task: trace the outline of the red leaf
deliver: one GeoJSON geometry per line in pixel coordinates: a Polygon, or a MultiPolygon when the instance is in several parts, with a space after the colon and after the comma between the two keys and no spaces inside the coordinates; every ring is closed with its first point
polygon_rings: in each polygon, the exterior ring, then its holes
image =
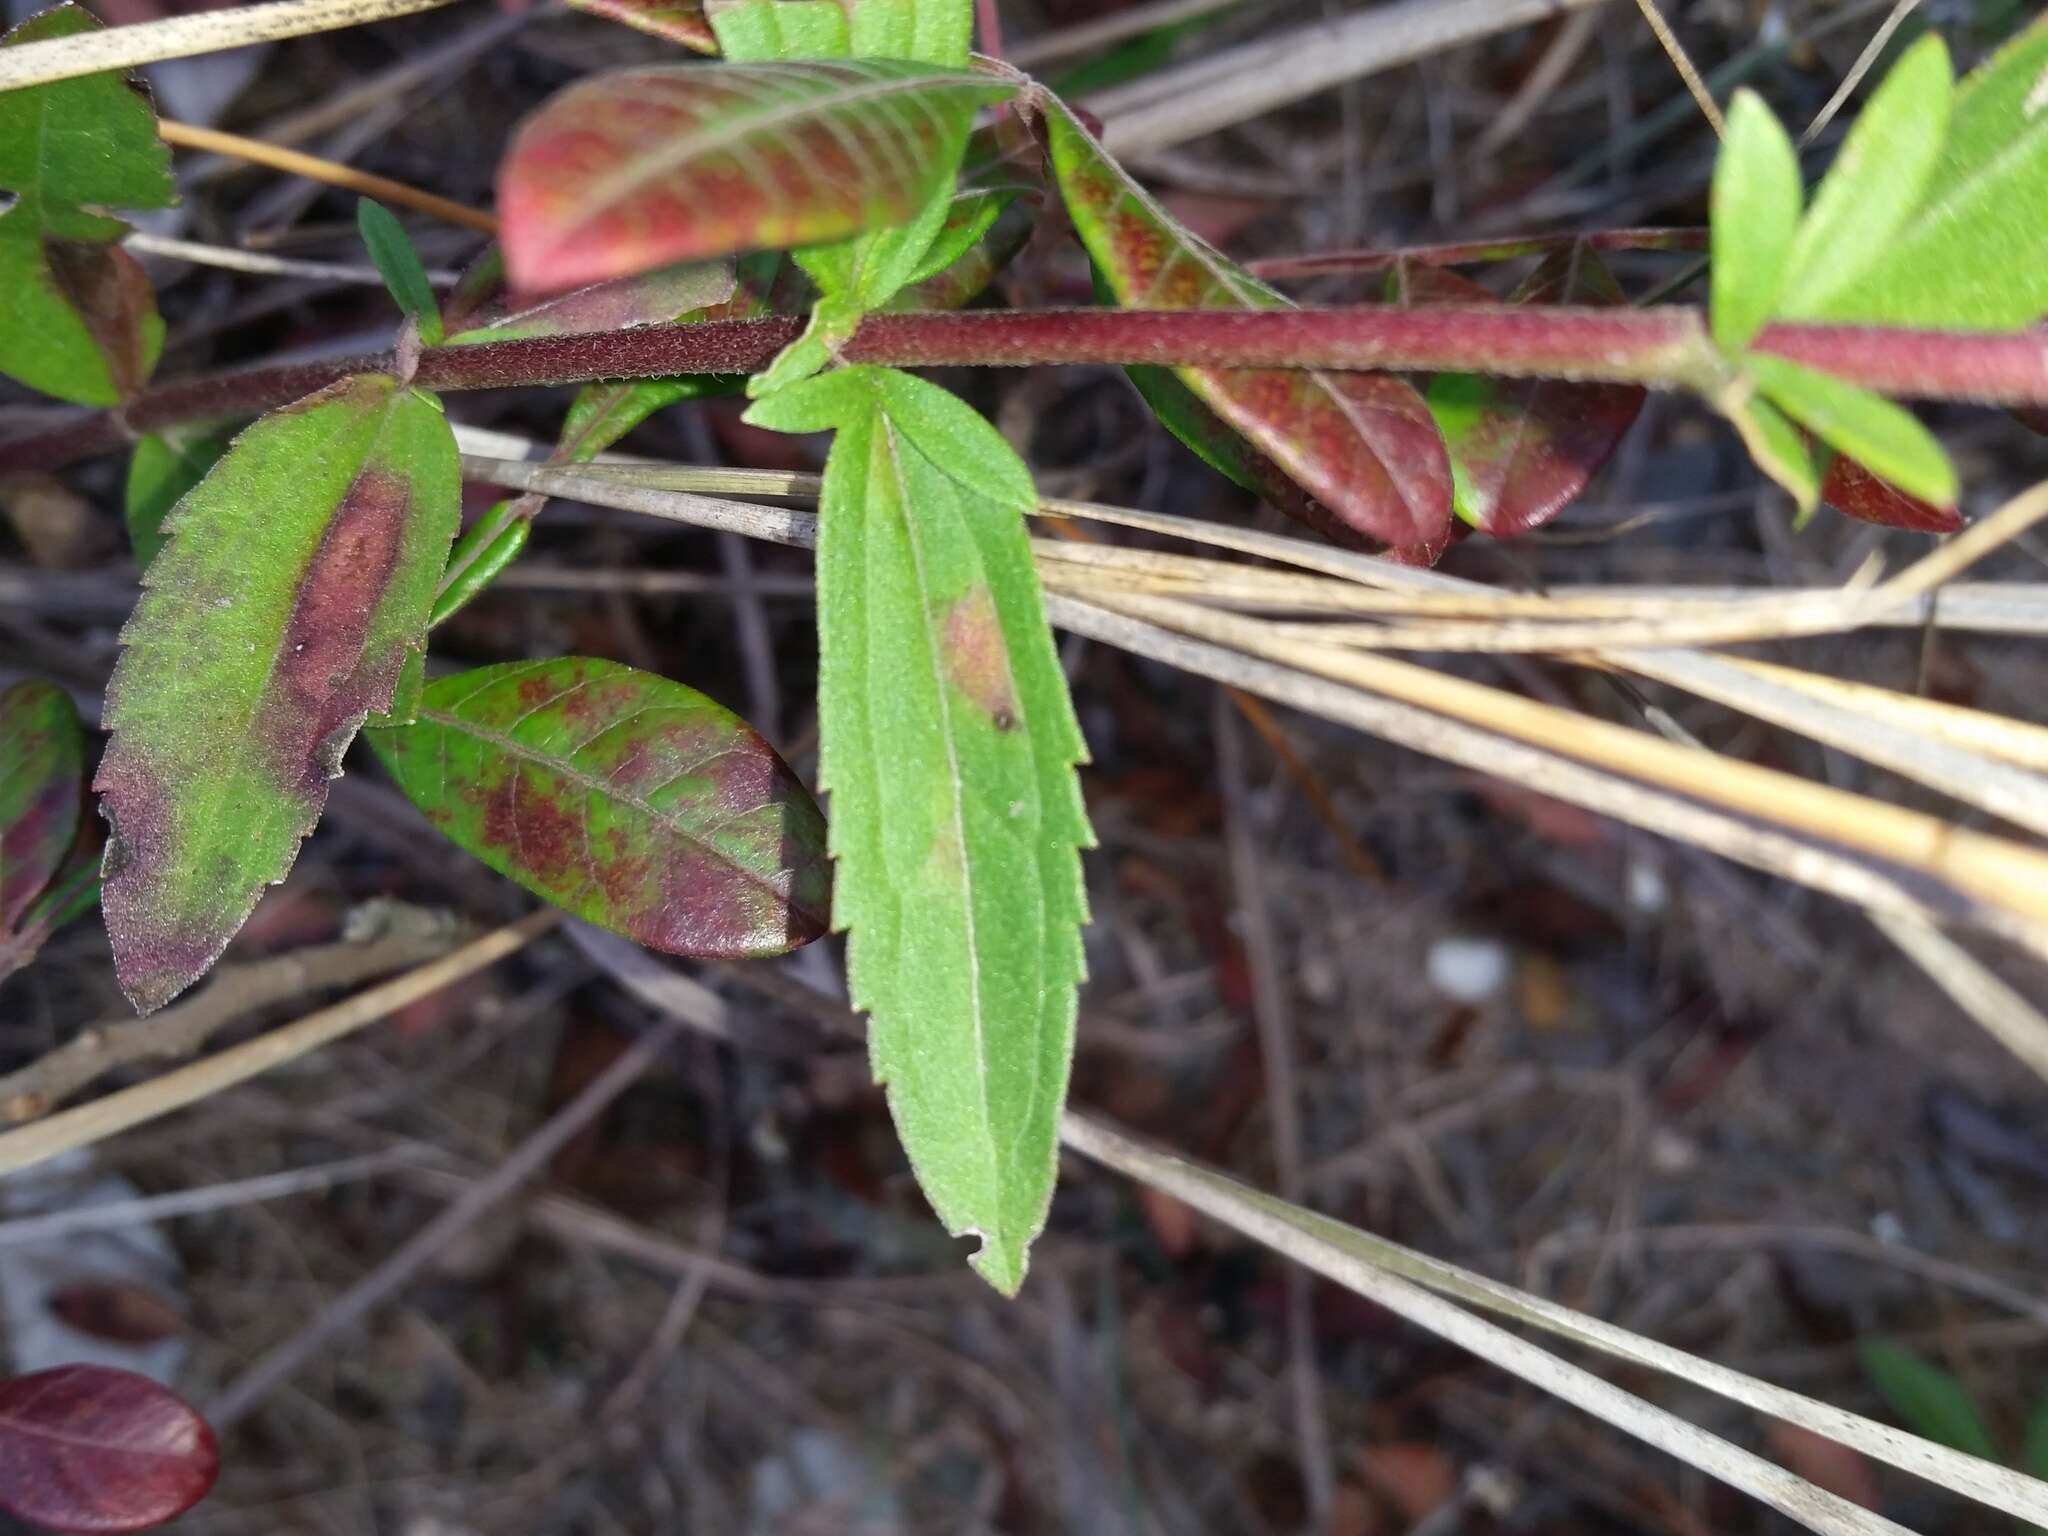
{"type": "Polygon", "coordinates": [[[73,701],[60,688],[38,681],[25,681],[0,691],[0,937],[13,927],[60,869],[78,826],[83,802],[83,740],[73,701]]]}
{"type": "Polygon", "coordinates": [[[0,1505],[22,1520],[64,1532],[123,1532],[144,1530],[180,1515],[207,1494],[218,1473],[218,1451],[212,1430],[186,1402],[144,1376],[103,1367],[69,1366],[23,1376],[0,1384],[0,1505]]]}
{"type": "Polygon", "coordinates": [[[71,1329],[98,1339],[127,1345],[147,1345],[181,1333],[185,1327],[184,1319],[167,1302],[140,1286],[115,1282],[86,1281],[64,1287],[49,1298],[48,1309],[71,1329]]]}
{"type": "Polygon", "coordinates": [[[633,28],[703,53],[714,54],[719,51],[717,40],[705,15],[702,0],[569,0],[574,8],[633,28]]]}
{"type": "Polygon", "coordinates": [[[954,174],[976,108],[1014,93],[1014,87],[987,78],[892,61],[848,60],[780,64],[640,68],[593,78],[555,96],[519,129],[500,172],[498,201],[507,270],[515,289],[540,293],[744,250],[814,245],[909,219],[954,174]]]}
{"type": "Polygon", "coordinates": [[[1958,508],[1941,508],[1906,494],[1882,480],[1857,461],[1840,454],[1833,459],[1822,484],[1822,499],[1845,515],[1866,522],[1909,531],[1942,534],[1958,533],[1965,525],[1958,508]]]}
{"type": "MultiPolygon", "coordinates": [[[[1452,481],[1445,445],[1424,401],[1410,385],[1389,375],[1311,370],[1176,370],[1183,383],[1352,530],[1380,543],[1397,547],[1436,545],[1451,519],[1452,481]]],[[[1288,300],[1242,271],[1172,220],[1067,112],[1057,108],[1047,114],[1055,168],[1076,229],[1121,304],[1154,309],[1239,311],[1289,308],[1288,300]]]]}
{"type": "MultiPolygon", "coordinates": [[[[1641,411],[1648,391],[1638,386],[1492,378],[1449,373],[1433,380],[1428,401],[1446,438],[1456,481],[1456,505],[1460,518],[1497,537],[1510,537],[1543,526],[1572,502],[1610,457],[1641,411]]],[[[1551,255],[1510,297],[1510,302],[1532,304],[1618,305],[1624,296],[1595,250],[1582,243],[1551,255]]],[[[1422,267],[1403,273],[1410,304],[1488,304],[1493,297],[1477,284],[1441,268],[1422,267]]]]}
{"type": "Polygon", "coordinates": [[[123,399],[138,392],[152,373],[161,352],[165,331],[148,277],[134,257],[118,245],[52,241],[45,247],[52,275],[86,325],[105,358],[111,380],[123,399]]]}

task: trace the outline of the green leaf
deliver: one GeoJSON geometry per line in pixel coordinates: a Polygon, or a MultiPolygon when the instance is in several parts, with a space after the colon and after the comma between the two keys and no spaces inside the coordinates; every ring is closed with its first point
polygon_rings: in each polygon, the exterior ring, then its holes
{"type": "Polygon", "coordinates": [[[1931,189],[1903,228],[1877,251],[1857,282],[1812,310],[1814,319],[1952,329],[2012,330],[2027,326],[2048,312],[2048,187],[2048,101],[2040,93],[2048,72],[2048,17],[2039,20],[1965,80],[1957,96],[1931,189]]]}
{"type": "MultiPolygon", "coordinates": [[[[429,628],[437,627],[458,612],[486,588],[521,555],[531,535],[533,516],[520,510],[516,500],[499,501],[457,540],[429,617],[429,628]]],[[[398,724],[409,724],[418,714],[418,699],[409,699],[398,724]]]]}
{"type": "Polygon", "coordinates": [[[1865,1373],[1904,1423],[1921,1435],[1957,1450],[1993,1462],[2001,1460],[1996,1444],[1965,1389],[1956,1378],[1889,1339],[1873,1338],[1859,1342],[1858,1356],[1865,1373]]]}
{"type": "Polygon", "coordinates": [[[818,548],[821,784],[831,792],[836,926],[848,930],[853,1001],[871,1014],[872,1060],[919,1181],[947,1230],[983,1238],[973,1264],[996,1288],[1012,1294],[1023,1280],[1029,1244],[1043,1225],[1054,1179],[1057,1124],[1070,1062],[1086,900],[1078,853],[1092,842],[1074,770],[1085,752],[1045,618],[1022,515],[1035,502],[1028,474],[991,425],[934,385],[885,370],[851,368],[824,375],[754,405],[747,420],[782,431],[837,430],[825,477],[818,548]]]}
{"type": "Polygon", "coordinates": [[[830,887],[823,817],[808,791],[761,737],[736,716],[683,685],[608,660],[568,658],[504,664],[437,680],[426,688],[416,725],[370,733],[371,745],[404,792],[459,846],[535,893],[596,925],[666,953],[728,957],[780,954],[820,937],[827,929],[830,887]]]}
{"type": "MultiPolygon", "coordinates": [[[[144,383],[162,349],[163,329],[147,280],[134,260],[110,244],[126,231],[107,208],[157,208],[176,201],[168,160],[146,95],[121,74],[109,72],[0,93],[0,191],[16,195],[13,206],[0,216],[0,370],[44,393],[85,404],[113,405],[144,383]]],[[[68,2],[36,14],[0,38],[0,47],[57,39],[100,29],[84,9],[68,2]]]]}
{"type": "Polygon", "coordinates": [[[1739,389],[1717,403],[1737,430],[1758,467],[1794,498],[1802,522],[1819,506],[1821,479],[1802,432],[1782,411],[1752,390],[1739,389]]]}
{"type": "Polygon", "coordinates": [[[718,50],[717,40],[705,15],[702,0],[569,0],[575,9],[613,21],[699,52],[715,54],[718,50]]]}
{"type": "Polygon", "coordinates": [[[395,217],[373,199],[363,198],[358,201],[358,229],[371,260],[401,311],[417,323],[421,341],[428,346],[439,345],[442,339],[441,311],[424,267],[411,240],[395,217]]]}
{"type": "Polygon", "coordinates": [[[508,271],[519,289],[545,292],[740,250],[811,245],[913,220],[950,187],[976,109],[1015,94],[1016,86],[982,76],[899,61],[840,60],[798,63],[649,68],[596,77],[559,94],[523,125],[500,172],[498,199],[508,271]]]}
{"type": "Polygon", "coordinates": [[[682,323],[694,318],[737,318],[711,312],[727,304],[735,295],[734,267],[725,261],[676,263],[644,273],[586,286],[512,310],[492,303],[465,317],[461,331],[448,337],[447,345],[459,346],[543,336],[592,334],[657,324],[682,323]]]}
{"type": "Polygon", "coordinates": [[[711,0],[710,20],[723,55],[735,63],[772,62],[797,59],[835,59],[850,56],[850,34],[846,10],[837,0],[711,0]]]}
{"type": "Polygon", "coordinates": [[[1799,223],[1804,193],[1797,151],[1774,113],[1755,92],[1745,87],[1735,93],[1727,115],[1727,129],[1715,170],[1712,192],[1712,324],[1715,341],[1730,357],[1741,353],[1772,315],[1784,284],[1791,248],[1799,223]]]}
{"type": "Polygon", "coordinates": [[[138,439],[131,455],[124,493],[125,520],[137,566],[145,571],[164,545],[163,522],[179,501],[198,484],[227,450],[231,436],[225,432],[171,430],[163,434],[149,434],[138,439]]]}
{"type": "MultiPolygon", "coordinates": [[[[20,198],[9,217],[26,213],[32,226],[49,238],[98,244],[121,237],[126,227],[99,210],[169,207],[177,198],[169,170],[169,150],[160,140],[147,94],[121,74],[110,72],[0,93],[0,188],[20,198]]],[[[38,13],[6,33],[0,47],[49,40],[100,30],[100,23],[78,5],[65,3],[38,13]]]]}
{"type": "Polygon", "coordinates": [[[318,817],[344,751],[367,715],[388,708],[408,653],[417,650],[459,516],[459,454],[437,401],[381,375],[350,378],[258,421],[170,515],[167,545],[150,566],[109,688],[106,715],[113,734],[95,782],[111,827],[104,904],[119,981],[140,1010],[159,1006],[205,972],[251,911],[264,885],[281,880],[318,817]]]}
{"type": "MultiPolygon", "coordinates": [[[[1179,377],[1216,412],[1357,533],[1391,546],[1430,545],[1445,536],[1451,517],[1452,478],[1445,445],[1424,401],[1412,386],[1388,375],[1310,370],[1178,370],[1179,377]]],[[[1290,307],[1284,298],[1243,272],[1176,222],[1126,174],[1070,112],[1055,101],[1045,113],[1055,170],[1070,213],[1090,255],[1124,305],[1173,310],[1252,310],[1290,307]]]]}
{"type": "Polygon", "coordinates": [[[2026,1425],[2023,1449],[2025,1470],[2037,1478],[2048,1479],[2048,1398],[2044,1398],[2035,1407],[2026,1425]]]}
{"type": "Polygon", "coordinates": [[[1859,115],[1794,238],[1776,316],[1788,319],[1816,319],[1854,290],[1912,214],[1935,172],[1949,122],[1953,78],[1946,44],[1932,32],[1905,52],[1859,115]]]}
{"type": "Polygon", "coordinates": [[[1954,506],[1960,493],[1955,468],[1942,446],[1909,412],[1881,396],[1833,376],[1768,355],[1754,354],[1743,364],[1767,397],[1826,443],[1910,495],[1940,506],[1954,506]]]}
{"type": "Polygon", "coordinates": [[[911,60],[962,69],[968,61],[973,22],[973,0],[736,0],[712,0],[712,23],[727,58],[739,62],[855,57],[911,60]]]}
{"type": "Polygon", "coordinates": [[[952,266],[981,241],[1002,213],[1028,190],[1020,186],[965,189],[951,195],[943,221],[920,260],[905,278],[905,285],[924,283],[952,266]]]}
{"type": "MultiPolygon", "coordinates": [[[[889,312],[950,311],[961,309],[981,295],[1028,243],[1044,205],[1042,196],[1033,192],[1009,202],[983,234],[950,262],[937,267],[929,254],[918,270],[931,272],[930,276],[916,277],[879,308],[889,312]]],[[[949,238],[943,228],[933,250],[949,238]]]]}
{"type": "Polygon", "coordinates": [[[77,712],[69,695],[52,684],[30,680],[0,690],[0,935],[14,928],[57,873],[77,833],[83,797],[84,743],[77,712]]]}

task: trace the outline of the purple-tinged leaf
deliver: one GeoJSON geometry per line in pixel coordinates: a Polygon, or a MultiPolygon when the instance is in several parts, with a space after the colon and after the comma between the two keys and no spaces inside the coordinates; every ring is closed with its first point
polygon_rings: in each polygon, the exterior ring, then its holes
{"type": "Polygon", "coordinates": [[[610,20],[702,53],[718,53],[717,39],[705,14],[702,0],[569,0],[573,8],[610,20]]]}
{"type": "Polygon", "coordinates": [[[1958,533],[1966,525],[1957,507],[1941,507],[1907,494],[1886,482],[1852,458],[1837,453],[1824,476],[1820,493],[1822,499],[1845,515],[1861,521],[1902,530],[1936,534],[1958,533]]]}
{"type": "Polygon", "coordinates": [[[795,63],[643,68],[597,77],[560,93],[521,126],[500,171],[498,200],[508,274],[518,289],[541,293],[744,250],[815,245],[910,220],[954,175],[975,110],[1014,93],[1015,87],[977,75],[885,60],[838,60],[795,63]]]}
{"type": "MultiPolygon", "coordinates": [[[[1544,526],[1575,500],[1613,453],[1642,410],[1648,391],[1636,386],[1446,374],[1434,378],[1426,396],[1448,446],[1455,483],[1455,509],[1462,520],[1496,537],[1511,537],[1544,526]]],[[[1550,255],[1510,297],[1511,303],[1599,306],[1623,304],[1622,291],[1595,250],[1580,244],[1550,255]]],[[[1416,304],[1494,303],[1482,286],[1439,267],[1408,271],[1408,302],[1416,304]]]]}
{"type": "MultiPolygon", "coordinates": [[[[1443,438],[1414,387],[1389,375],[1311,370],[1217,370],[1189,368],[1175,371],[1205,402],[1355,532],[1392,546],[1431,545],[1442,538],[1450,520],[1453,482],[1443,438]]],[[[1122,305],[1167,310],[1249,310],[1290,308],[1288,300],[1245,273],[1177,223],[1123,171],[1081,123],[1055,102],[1046,117],[1057,178],[1079,234],[1122,305]]]]}
{"type": "Polygon", "coordinates": [[[23,912],[11,933],[0,927],[0,980],[30,963],[53,933],[89,912],[98,904],[104,829],[99,817],[81,814],[75,836],[56,874],[23,912]]]}
{"type": "Polygon", "coordinates": [[[459,515],[459,456],[438,403],[383,376],[358,376],[316,394],[253,425],[168,518],[169,541],[150,566],[107,697],[111,740],[95,781],[111,828],[103,901],[119,981],[141,1011],[159,1006],[203,974],[250,913],[264,886],[282,880],[319,815],[344,751],[369,713],[387,710],[408,654],[418,649],[459,515]]]}
{"type": "Polygon", "coordinates": [[[58,687],[38,681],[26,681],[0,690],[0,936],[14,928],[59,870],[77,832],[83,799],[84,747],[80,722],[70,696],[58,687]]]}
{"type": "Polygon", "coordinates": [[[732,713],[682,685],[608,660],[568,658],[494,666],[434,681],[426,690],[417,724],[371,733],[371,744],[402,789],[450,839],[494,869],[586,921],[669,954],[734,957],[783,953],[824,935],[830,916],[830,876],[823,816],[809,792],[762,738],[732,713]]]}
{"type": "Polygon", "coordinates": [[[684,262],[629,277],[602,282],[529,303],[502,299],[465,318],[462,332],[449,334],[445,344],[455,346],[534,337],[590,334],[672,322],[696,312],[726,305],[735,295],[735,278],[730,262],[684,262]]]}
{"type": "Polygon", "coordinates": [[[29,1523],[65,1532],[134,1532],[160,1525],[191,1508],[209,1492],[219,1471],[215,1434],[199,1414],[175,1394],[145,1376],[105,1367],[73,1364],[0,1382],[0,1507],[29,1523]]]}

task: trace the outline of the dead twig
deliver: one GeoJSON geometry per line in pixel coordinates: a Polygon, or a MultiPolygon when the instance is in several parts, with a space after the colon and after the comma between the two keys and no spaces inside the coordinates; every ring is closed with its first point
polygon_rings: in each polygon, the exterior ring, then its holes
{"type": "Polygon", "coordinates": [[[71,1040],[18,1071],[0,1077],[0,1119],[16,1124],[36,1119],[115,1070],[140,1062],[173,1060],[194,1054],[221,1029],[271,1004],[334,988],[347,986],[430,961],[452,949],[460,936],[460,927],[450,915],[381,900],[352,912],[344,940],[262,960],[219,967],[205,991],[150,1017],[105,1020],[85,1026],[71,1040]]]}

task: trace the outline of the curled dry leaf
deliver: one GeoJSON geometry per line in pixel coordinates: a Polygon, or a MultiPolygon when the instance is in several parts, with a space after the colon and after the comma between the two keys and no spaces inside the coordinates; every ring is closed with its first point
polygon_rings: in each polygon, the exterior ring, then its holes
{"type": "Polygon", "coordinates": [[[507,269],[516,288],[540,293],[748,249],[816,245],[911,219],[953,175],[975,110],[1014,93],[1014,87],[983,76],[882,59],[634,69],[591,79],[557,95],[520,128],[500,171],[499,204],[507,269]]]}
{"type": "Polygon", "coordinates": [[[681,684],[607,660],[567,658],[496,666],[437,680],[426,688],[415,724],[371,732],[370,742],[403,790],[449,838],[499,872],[593,924],[670,954],[732,957],[783,953],[822,936],[829,922],[830,884],[823,815],[806,789],[768,744],[739,718],[681,684]]]}
{"type": "MultiPolygon", "coordinates": [[[[1451,516],[1452,476],[1443,440],[1422,397],[1407,383],[1388,375],[1307,370],[1222,370],[1189,368],[1174,371],[1204,402],[1355,532],[1390,546],[1433,546],[1443,539],[1451,516]]],[[[1099,142],[1069,111],[1055,103],[1046,112],[1054,167],[1077,231],[1119,301],[1127,306],[1173,310],[1252,310],[1289,308],[1289,302],[1181,227],[1105,152],[1099,142]]]]}
{"type": "Polygon", "coordinates": [[[218,1473],[218,1451],[212,1430],[191,1406],[147,1377],[103,1367],[67,1366],[0,1382],[0,1505],[21,1520],[65,1532],[123,1532],[144,1530],[176,1517],[205,1497],[218,1473]]]}

